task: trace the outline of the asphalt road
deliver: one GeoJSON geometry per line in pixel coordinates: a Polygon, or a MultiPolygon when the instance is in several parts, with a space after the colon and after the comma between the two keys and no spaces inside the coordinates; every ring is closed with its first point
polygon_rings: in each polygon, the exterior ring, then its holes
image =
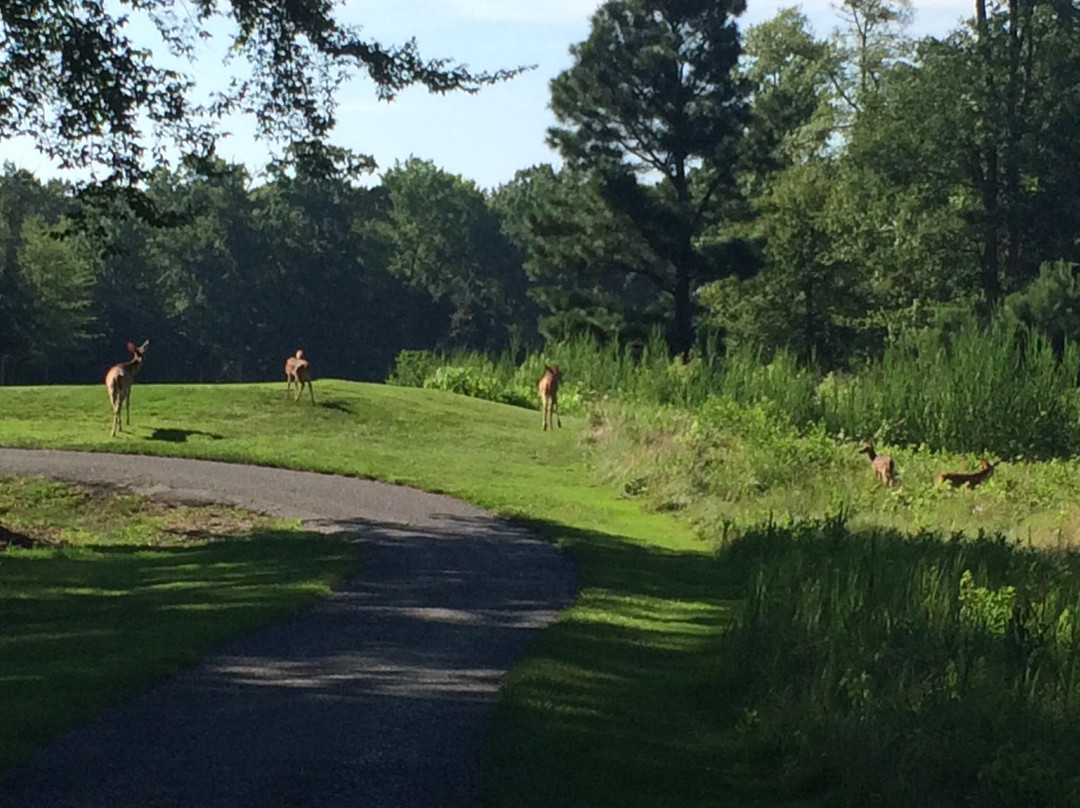
{"type": "Polygon", "coordinates": [[[190,502],[224,502],[271,514],[300,517],[310,529],[346,532],[362,545],[362,568],[356,579],[308,612],[227,645],[184,673],[55,741],[0,784],[0,806],[97,808],[308,806],[471,808],[479,803],[479,753],[501,679],[534,635],[572,601],[577,583],[571,565],[552,546],[482,510],[447,497],[379,483],[329,475],[194,460],[90,453],[0,449],[0,472],[120,486],[159,497],[190,502]]]}

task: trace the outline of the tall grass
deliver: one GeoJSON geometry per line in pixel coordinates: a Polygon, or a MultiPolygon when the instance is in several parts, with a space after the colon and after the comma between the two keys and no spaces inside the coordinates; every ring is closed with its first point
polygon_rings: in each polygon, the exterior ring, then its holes
{"type": "Polygon", "coordinates": [[[793,797],[840,788],[848,804],[931,805],[1078,805],[1080,782],[1074,766],[1080,743],[1080,561],[1076,552],[1036,552],[990,537],[943,539],[930,533],[907,537],[889,532],[852,533],[841,516],[817,522],[763,526],[726,547],[722,560],[749,571],[745,610],[728,634],[721,660],[723,685],[719,698],[741,704],[735,731],[739,747],[756,765],[781,774],[776,787],[793,797]]]}
{"type": "Polygon", "coordinates": [[[1029,456],[1041,457],[1073,453],[1080,445],[1075,384],[1080,367],[1080,350],[1075,343],[1067,343],[1061,355],[1056,355],[1051,342],[1036,330],[999,318],[985,331],[972,326],[961,331],[945,346],[924,335],[908,335],[889,347],[881,361],[844,380],[832,380],[818,388],[822,416],[829,432],[878,437],[893,444],[924,445],[951,451],[990,451],[1006,457],[1029,456]]]}
{"type": "Polygon", "coordinates": [[[617,396],[625,400],[645,403],[693,406],[704,401],[717,386],[723,362],[715,340],[706,340],[694,351],[690,363],[672,362],[662,333],[655,332],[642,344],[622,346],[613,342],[602,344],[590,337],[549,342],[543,349],[526,355],[519,360],[513,348],[493,358],[478,352],[462,350],[448,352],[402,351],[387,381],[393,384],[441,389],[507,403],[538,407],[536,384],[546,365],[558,364],[563,372],[558,405],[564,413],[582,413],[589,402],[605,396],[617,396]]]}
{"type": "Polygon", "coordinates": [[[1080,451],[1080,398],[1075,387],[1080,369],[1080,347],[1069,341],[1059,353],[1040,332],[1002,316],[984,328],[973,321],[946,339],[936,332],[906,332],[879,358],[848,374],[821,375],[815,368],[800,365],[790,353],[779,351],[766,361],[760,353],[745,348],[723,354],[715,341],[700,344],[689,362],[671,361],[660,333],[641,346],[600,345],[588,338],[551,343],[519,361],[511,351],[493,359],[474,353],[403,352],[389,381],[400,384],[433,387],[526,406],[538,406],[535,384],[547,363],[559,363],[564,375],[560,406],[567,413],[581,412],[590,401],[609,396],[636,403],[698,407],[712,395],[722,395],[740,404],[759,405],[802,430],[821,423],[829,434],[843,438],[875,438],[881,442],[951,451],[993,453],[1005,458],[1062,456],[1080,451]]]}

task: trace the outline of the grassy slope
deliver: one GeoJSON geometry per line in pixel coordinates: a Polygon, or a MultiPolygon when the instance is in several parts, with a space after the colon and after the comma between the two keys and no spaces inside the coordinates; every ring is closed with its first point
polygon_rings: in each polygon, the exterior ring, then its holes
{"type": "Polygon", "coordinates": [[[110,441],[108,406],[103,389],[78,387],[0,388],[0,441],[1,445],[91,449],[205,457],[368,476],[448,493],[523,520],[570,550],[581,564],[581,592],[578,603],[538,643],[509,679],[489,747],[487,798],[491,805],[613,805],[688,806],[713,801],[724,782],[718,769],[714,717],[699,713],[702,692],[711,685],[716,633],[731,602],[708,551],[683,524],[667,515],[649,514],[591,478],[580,445],[581,424],[564,418],[565,429],[542,434],[539,413],[439,392],[323,380],[315,387],[319,406],[286,402],[282,384],[136,386],[131,431],[110,441]]]}

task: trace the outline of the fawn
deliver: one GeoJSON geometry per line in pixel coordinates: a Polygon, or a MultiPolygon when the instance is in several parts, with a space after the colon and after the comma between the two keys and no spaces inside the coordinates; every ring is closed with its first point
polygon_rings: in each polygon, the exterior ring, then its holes
{"type": "Polygon", "coordinates": [[[877,455],[874,449],[872,441],[867,441],[862,448],[859,449],[859,453],[864,453],[868,455],[875,477],[875,479],[883,483],[887,486],[892,486],[895,482],[895,471],[893,459],[889,456],[885,455],[877,455]]]}
{"type": "Polygon", "coordinates": [[[558,413],[557,397],[558,389],[561,378],[561,374],[558,364],[550,366],[544,365],[544,375],[538,380],[537,387],[540,396],[542,408],[542,427],[544,431],[551,427],[551,420],[553,413],[557,424],[561,429],[561,419],[558,413]]]}
{"type": "Polygon", "coordinates": [[[965,484],[969,490],[974,488],[993,472],[996,465],[983,458],[981,462],[981,468],[973,472],[957,472],[939,471],[934,476],[935,485],[946,482],[955,488],[965,484]]]}
{"type": "Polygon", "coordinates": [[[115,437],[118,431],[122,429],[121,424],[121,407],[127,402],[127,423],[130,427],[130,410],[131,390],[135,376],[141,367],[150,340],[146,340],[141,346],[136,346],[130,341],[125,344],[132,355],[129,360],[111,366],[105,376],[105,383],[113,410],[113,420],[111,437],[115,437]]]}
{"type": "Polygon", "coordinates": [[[294,401],[298,401],[306,384],[309,390],[312,403],[314,404],[313,386],[311,382],[309,361],[304,358],[303,349],[298,349],[294,355],[287,358],[285,362],[285,372],[287,383],[287,396],[291,395],[291,390],[294,383],[298,386],[294,401]]]}

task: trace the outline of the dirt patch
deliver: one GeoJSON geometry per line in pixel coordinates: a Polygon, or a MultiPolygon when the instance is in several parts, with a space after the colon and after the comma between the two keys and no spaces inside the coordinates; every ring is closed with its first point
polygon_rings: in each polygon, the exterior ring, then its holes
{"type": "Polygon", "coordinates": [[[188,504],[164,501],[108,484],[85,484],[55,483],[66,490],[63,497],[58,497],[56,506],[46,514],[29,506],[25,509],[20,507],[18,497],[14,497],[15,504],[0,508],[0,517],[6,517],[5,524],[0,522],[0,553],[12,548],[109,545],[176,546],[204,543],[226,537],[246,536],[257,530],[273,529],[280,523],[272,517],[226,505],[212,504],[188,504]]]}

